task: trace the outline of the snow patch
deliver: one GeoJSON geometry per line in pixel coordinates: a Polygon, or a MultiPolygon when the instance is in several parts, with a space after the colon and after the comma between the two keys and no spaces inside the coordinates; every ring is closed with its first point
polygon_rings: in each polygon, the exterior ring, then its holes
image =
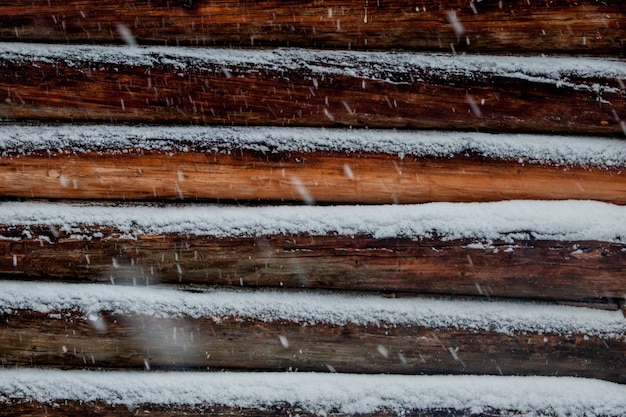
{"type": "Polygon", "coordinates": [[[597,380],[562,377],[430,376],[414,376],[299,373],[187,373],[63,371],[54,370],[2,369],[0,373],[0,401],[22,400],[48,403],[65,400],[88,402],[101,401],[133,407],[150,404],[174,406],[209,406],[218,405],[236,408],[261,409],[288,404],[295,408],[320,415],[338,414],[366,414],[387,411],[399,415],[415,410],[452,409],[476,413],[500,410],[506,415],[543,416],[580,416],[584,415],[621,416],[626,406],[626,386],[597,380]]]}
{"type": "Polygon", "coordinates": [[[222,238],[301,234],[316,235],[338,234],[343,235],[368,235],[378,238],[392,238],[401,237],[414,239],[435,238],[444,240],[469,239],[479,242],[496,241],[512,243],[516,240],[591,240],[623,243],[626,236],[626,206],[590,201],[530,201],[520,200],[484,203],[431,203],[414,205],[237,207],[213,205],[175,205],[137,204],[116,205],[10,202],[0,203],[0,224],[11,228],[37,226],[56,229],[72,234],[97,237],[100,227],[112,227],[128,238],[143,234],[154,235],[176,233],[222,238]]]}
{"type": "Polygon", "coordinates": [[[194,318],[206,317],[219,321],[224,318],[233,317],[271,322],[285,320],[304,324],[323,323],[342,325],[350,323],[361,325],[393,325],[467,329],[474,331],[489,331],[506,334],[529,332],[560,334],[578,334],[623,339],[626,332],[626,323],[620,311],[609,311],[531,302],[510,302],[423,298],[416,299],[402,298],[391,299],[378,295],[350,295],[304,291],[294,292],[267,290],[248,291],[239,289],[208,290],[203,293],[184,292],[162,287],[125,287],[97,284],[71,284],[39,283],[35,286],[27,282],[0,281],[0,312],[11,314],[19,310],[31,310],[49,314],[65,311],[79,311],[87,320],[98,319],[98,312],[109,312],[122,315],[132,314],[165,317],[186,316],[194,318]]]}
{"type": "Polygon", "coordinates": [[[147,151],[169,152],[173,151],[186,152],[193,150],[204,152],[231,152],[235,149],[268,153],[287,152],[335,152],[355,154],[368,153],[381,153],[400,156],[451,158],[460,155],[474,155],[518,161],[518,163],[612,167],[617,168],[626,167],[626,141],[595,137],[562,137],[558,136],[459,132],[374,130],[301,128],[165,126],[152,127],[144,126],[77,125],[67,126],[16,126],[6,126],[0,133],[0,154],[4,156],[28,155],[34,153],[76,153],[93,151],[119,153],[147,151]]]}

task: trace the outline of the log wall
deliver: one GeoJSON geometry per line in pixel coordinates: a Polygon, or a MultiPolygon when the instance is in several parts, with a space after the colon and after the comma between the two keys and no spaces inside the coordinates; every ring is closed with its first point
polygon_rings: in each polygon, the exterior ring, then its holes
{"type": "MultiPolygon", "coordinates": [[[[73,145],[35,151],[7,146],[8,138],[0,135],[0,198],[4,200],[117,203],[196,204],[389,204],[486,202],[504,200],[596,200],[618,205],[626,204],[625,164],[619,150],[588,163],[546,161],[531,154],[520,157],[476,153],[471,148],[435,155],[307,149],[281,151],[240,147],[237,137],[219,149],[181,149],[186,137],[162,140],[166,147],[99,149],[79,146],[84,130],[97,125],[208,126],[289,127],[488,132],[504,135],[531,133],[555,136],[576,135],[590,144],[599,136],[622,140],[626,134],[626,65],[624,61],[626,7],[622,1],[342,1],[210,1],[0,0],[0,129],[77,126],[73,145]]],[[[250,287],[251,294],[265,291],[380,296],[382,300],[409,297],[416,303],[432,297],[499,299],[532,312],[537,302],[576,305],[571,320],[586,316],[589,306],[601,307],[611,320],[624,311],[626,250],[622,235],[605,240],[535,239],[531,229],[510,240],[443,239],[439,235],[378,237],[366,234],[267,233],[220,237],[178,233],[124,235],[126,230],[96,223],[78,225],[93,232],[88,238],[72,233],[70,224],[44,221],[36,224],[0,224],[0,280],[39,284],[54,280],[63,288],[104,284],[150,286],[201,292],[214,288],[250,287]]],[[[587,330],[502,330],[458,324],[355,323],[303,322],[294,317],[272,321],[240,314],[199,316],[154,312],[91,311],[69,296],[64,308],[17,307],[0,293],[0,367],[103,371],[278,372],[525,375],[594,378],[625,384],[626,348],[623,326],[611,334],[587,330]]],[[[122,406],[97,393],[85,401],[70,397],[48,400],[0,392],[4,415],[132,415],[140,411],[156,415],[310,415],[300,404],[280,402],[254,408],[209,402],[201,406],[173,403],[122,406]]],[[[475,408],[382,409],[362,415],[474,415],[475,408]]],[[[485,407],[481,415],[531,412],[485,407]]]]}

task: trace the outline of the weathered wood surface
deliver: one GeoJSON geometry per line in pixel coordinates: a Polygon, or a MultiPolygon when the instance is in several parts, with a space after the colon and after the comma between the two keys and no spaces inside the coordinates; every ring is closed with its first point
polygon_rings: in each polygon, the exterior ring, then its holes
{"type": "Polygon", "coordinates": [[[0,1],[0,39],[14,41],[107,43],[124,41],[116,25],[124,24],[138,42],[150,44],[214,46],[291,46],[352,49],[393,49],[514,53],[518,53],[623,54],[626,40],[626,9],[621,1],[583,1],[561,0],[548,2],[519,0],[500,2],[494,0],[473,2],[455,0],[410,2],[402,1],[381,2],[371,1],[308,1],[286,2],[271,0],[242,2],[231,0],[216,3],[206,0],[151,1],[81,0],[64,1],[30,0],[0,1]]]}
{"type": "MultiPolygon", "coordinates": [[[[289,404],[282,404],[260,408],[249,408],[218,406],[181,406],[173,405],[163,406],[146,404],[135,407],[129,407],[122,405],[111,405],[104,401],[94,401],[90,402],[78,401],[57,401],[52,404],[30,401],[16,401],[1,404],[3,408],[2,415],[6,417],[46,416],[77,417],[91,416],[109,417],[147,415],[160,417],[185,415],[186,416],[241,416],[245,417],[266,416],[283,416],[288,417],[296,415],[306,417],[318,416],[321,414],[308,412],[289,404]]],[[[402,413],[403,416],[412,417],[491,417],[499,414],[500,410],[489,410],[482,412],[466,410],[444,409],[446,410],[417,410],[402,413]]],[[[359,414],[360,417],[392,417],[398,414],[393,411],[359,414]]],[[[354,414],[338,413],[331,414],[336,417],[351,416],[354,414]]]]}
{"type": "Polygon", "coordinates": [[[25,237],[21,228],[4,226],[2,236],[19,240],[0,240],[0,276],[13,279],[79,282],[110,282],[143,285],[160,283],[209,286],[312,288],[430,294],[446,294],[565,300],[589,300],[622,298],[626,289],[626,251],[623,245],[603,242],[565,242],[532,240],[487,244],[483,249],[468,247],[470,241],[425,239],[417,241],[408,239],[377,239],[365,236],[314,236],[292,235],[251,238],[217,238],[177,234],[155,236],[139,235],[136,240],[119,237],[120,233],[103,227],[101,237],[88,242],[57,231],[56,238],[49,228],[27,228],[30,238],[25,237]]]}
{"type": "Polygon", "coordinates": [[[456,202],[489,201],[516,199],[546,200],[587,199],[622,204],[626,203],[626,170],[620,167],[553,166],[478,156],[419,157],[378,154],[348,154],[337,152],[297,152],[265,153],[233,150],[229,153],[215,152],[150,151],[57,153],[0,158],[0,196],[12,198],[114,200],[257,201],[302,202],[305,189],[307,199],[317,203],[365,203],[369,204],[414,203],[440,201],[456,202]]]}
{"type": "MultiPolygon", "coordinates": [[[[146,415],[161,417],[170,416],[241,416],[245,417],[266,416],[281,416],[290,417],[296,415],[306,417],[320,416],[320,414],[308,412],[289,404],[282,404],[269,407],[252,409],[248,408],[217,406],[204,407],[168,406],[162,406],[147,404],[131,408],[121,405],[111,405],[103,401],[84,402],[80,401],[57,401],[51,404],[34,401],[15,401],[2,404],[4,417],[48,416],[74,417],[93,416],[112,417],[146,415]]],[[[512,412],[512,410],[487,409],[479,412],[475,410],[447,409],[439,409],[435,410],[417,410],[402,412],[403,417],[493,417],[512,412]]],[[[394,411],[359,414],[358,417],[393,417],[399,414],[394,411]]],[[[336,417],[353,416],[353,414],[333,412],[332,416],[336,417]]]]}
{"type": "Polygon", "coordinates": [[[301,324],[288,321],[268,322],[236,317],[228,317],[219,319],[159,318],[151,316],[117,315],[101,312],[96,319],[69,311],[60,311],[59,315],[23,310],[1,316],[0,355],[2,366],[72,368],[178,369],[287,370],[330,372],[416,374],[554,375],[587,377],[622,382],[626,381],[626,342],[622,339],[576,334],[564,335],[529,332],[506,334],[483,330],[394,325],[359,325],[301,324]]]}
{"type": "Polygon", "coordinates": [[[109,122],[222,124],[226,125],[323,126],[473,130],[508,132],[611,135],[621,137],[626,127],[620,117],[626,113],[623,80],[626,67],[615,61],[593,61],[590,67],[612,65],[610,70],[589,75],[587,68],[568,73],[568,62],[544,58],[518,58],[513,66],[480,56],[452,58],[443,56],[379,55],[349,52],[312,52],[297,50],[232,52],[220,51],[214,60],[209,51],[199,58],[189,51],[169,56],[173,51],[146,51],[138,54],[131,48],[80,49],[59,47],[48,55],[42,45],[31,54],[22,54],[11,45],[0,59],[0,118],[11,121],[109,122]]]}

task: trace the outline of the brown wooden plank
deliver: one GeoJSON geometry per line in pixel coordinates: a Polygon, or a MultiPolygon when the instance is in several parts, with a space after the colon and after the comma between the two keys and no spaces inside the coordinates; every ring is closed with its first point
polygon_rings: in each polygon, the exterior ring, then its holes
{"type": "Polygon", "coordinates": [[[626,252],[621,244],[601,242],[565,242],[530,240],[491,244],[482,249],[468,247],[469,240],[444,241],[433,239],[377,239],[365,236],[328,236],[278,235],[253,238],[217,238],[177,234],[155,236],[141,235],[134,239],[119,238],[119,232],[103,228],[101,237],[85,241],[58,231],[56,238],[49,228],[26,227],[31,238],[26,238],[22,233],[23,228],[5,226],[2,235],[19,240],[0,240],[0,274],[5,278],[32,280],[110,282],[141,285],[162,283],[197,286],[210,286],[310,288],[431,294],[446,294],[562,300],[589,300],[622,298],[626,289],[626,252]],[[45,236],[52,244],[42,241],[45,236]]]}
{"type": "Polygon", "coordinates": [[[305,189],[312,200],[318,203],[365,203],[369,204],[414,203],[437,201],[463,202],[517,199],[586,199],[626,204],[626,171],[621,167],[554,166],[477,156],[419,157],[378,154],[347,154],[339,152],[300,152],[262,153],[233,149],[231,153],[215,152],[149,151],[60,153],[0,158],[0,196],[20,198],[112,200],[259,201],[276,201],[299,202],[303,200],[301,190],[305,189]]]}
{"type": "MultiPolygon", "coordinates": [[[[46,57],[38,58],[46,49],[40,47],[29,54],[7,53],[0,60],[0,117],[6,120],[84,121],[115,122],[221,124],[229,125],[324,126],[473,130],[509,132],[549,132],[624,136],[625,124],[620,119],[626,112],[623,84],[624,68],[614,61],[612,70],[589,75],[586,70],[567,71],[572,61],[542,61],[543,69],[537,71],[534,61],[548,58],[518,58],[514,67],[491,68],[498,65],[489,58],[476,56],[459,58],[460,63],[443,56],[377,55],[349,52],[328,54],[298,50],[231,52],[247,62],[235,65],[224,56],[228,51],[215,52],[224,58],[213,59],[206,50],[199,59],[190,52],[168,56],[176,51],[148,51],[140,53],[128,48],[80,49],[59,47],[46,57]],[[527,69],[529,73],[521,76],[518,64],[527,69]],[[561,69],[551,69],[551,64],[562,65],[561,69]],[[553,79],[554,71],[563,71],[553,79]]],[[[604,61],[592,61],[591,66],[609,64],[604,61]]]]}
{"type": "Polygon", "coordinates": [[[117,315],[101,312],[97,325],[79,313],[61,310],[58,315],[22,310],[1,317],[0,356],[6,367],[105,368],[145,369],[147,363],[151,369],[210,369],[330,371],[357,373],[430,374],[552,375],[587,377],[622,382],[626,381],[626,344],[623,339],[575,334],[564,335],[528,332],[507,334],[484,330],[397,325],[358,325],[302,324],[285,321],[269,323],[243,317],[228,317],[217,320],[200,318],[158,318],[153,316],[117,315]],[[289,340],[287,349],[281,341],[280,335],[289,340]]]}
{"type": "Polygon", "coordinates": [[[622,23],[626,18],[626,9],[621,1],[583,1],[561,0],[548,2],[519,0],[500,2],[494,0],[471,2],[454,0],[409,2],[405,1],[304,1],[288,2],[273,0],[239,2],[234,0],[214,2],[208,0],[142,1],[118,0],[89,1],[5,0],[0,3],[0,37],[4,41],[71,42],[101,43],[122,41],[116,25],[124,24],[139,43],[176,45],[227,46],[295,46],[322,48],[394,49],[456,51],[515,53],[556,52],[560,53],[623,54],[626,31],[622,23]],[[450,11],[455,13],[463,28],[456,28],[451,24],[450,11]]]}

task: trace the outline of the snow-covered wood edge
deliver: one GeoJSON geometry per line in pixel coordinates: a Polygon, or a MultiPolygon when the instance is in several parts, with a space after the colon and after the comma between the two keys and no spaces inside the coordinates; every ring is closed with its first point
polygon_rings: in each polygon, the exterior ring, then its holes
{"type": "Polygon", "coordinates": [[[121,154],[136,151],[177,152],[188,152],[192,151],[234,153],[240,150],[266,153],[299,152],[326,152],[362,155],[376,153],[391,155],[402,158],[406,156],[448,158],[468,154],[489,158],[513,160],[523,164],[536,164],[609,168],[626,167],[626,141],[622,139],[612,139],[597,137],[562,136],[511,134],[496,134],[469,132],[302,128],[187,126],[144,126],[88,125],[73,124],[50,126],[4,125],[0,135],[0,153],[5,157],[15,157],[37,153],[54,154],[70,154],[92,152],[121,154]]]}
{"type": "Polygon", "coordinates": [[[257,291],[249,292],[216,290],[203,293],[187,293],[168,289],[75,284],[29,284],[8,282],[1,285],[3,326],[0,353],[5,366],[75,369],[100,369],[207,370],[306,371],[356,373],[529,375],[590,377],[618,382],[626,381],[624,362],[626,321],[619,312],[533,303],[516,303],[426,299],[392,299],[376,296],[257,291]]]}
{"type": "Polygon", "coordinates": [[[508,335],[528,333],[595,336],[626,343],[626,321],[621,312],[530,302],[481,301],[456,299],[452,300],[429,298],[387,298],[380,295],[345,295],[332,293],[277,291],[210,290],[199,293],[173,290],[156,286],[136,287],[93,284],[64,284],[0,281],[0,312],[10,316],[26,310],[49,314],[56,318],[58,312],[75,311],[97,324],[100,311],[120,315],[141,315],[161,317],[175,317],[208,318],[217,322],[229,318],[256,320],[269,323],[285,321],[304,325],[325,324],[340,326],[351,324],[359,325],[422,326],[437,329],[465,329],[476,333],[484,331],[508,335]]]}
{"type": "Polygon", "coordinates": [[[249,50],[30,44],[4,43],[0,45],[0,64],[7,69],[0,74],[2,86],[0,113],[7,120],[77,121],[245,125],[389,127],[524,132],[558,132],[562,134],[591,134],[619,136],[624,135],[624,84],[626,64],[616,59],[557,57],[516,57],[383,52],[328,51],[296,49],[249,50]]]}
{"type": "Polygon", "coordinates": [[[498,415],[553,416],[563,417],[588,415],[614,417],[621,416],[626,406],[626,386],[590,379],[559,377],[430,376],[404,376],[300,373],[184,373],[106,372],[4,369],[0,373],[0,399],[10,411],[11,404],[48,406],[47,415],[61,415],[68,409],[66,400],[81,402],[79,409],[88,409],[94,402],[101,406],[98,413],[107,413],[107,406],[122,405],[129,408],[117,412],[158,411],[158,406],[167,406],[170,411],[186,411],[188,415],[204,414],[214,406],[225,406],[236,416],[238,411],[247,416],[246,409],[275,412],[281,414],[310,413],[316,415],[403,415],[418,411],[454,411],[468,415],[480,415],[494,412],[498,415]]]}
{"type": "Polygon", "coordinates": [[[71,238],[88,240],[98,236],[98,227],[111,227],[130,238],[141,234],[157,235],[173,233],[218,237],[250,237],[270,235],[326,235],[331,234],[348,235],[367,235],[376,238],[402,237],[415,239],[436,237],[442,240],[469,239],[482,243],[487,240],[507,242],[527,239],[569,241],[598,241],[623,243],[626,235],[626,207],[600,202],[599,201],[509,201],[486,203],[432,203],[417,205],[341,206],[290,206],[240,207],[196,204],[188,205],[124,204],[119,205],[95,204],[39,203],[6,202],[0,203],[0,224],[6,227],[52,226],[69,234],[71,238]]]}
{"type": "Polygon", "coordinates": [[[407,82],[410,75],[426,79],[435,71],[437,77],[481,77],[487,75],[545,83],[589,91],[619,92],[621,86],[615,83],[615,87],[587,85],[583,80],[590,79],[609,80],[626,79],[626,63],[616,58],[545,56],[501,56],[470,54],[459,55],[434,53],[340,51],[293,48],[258,49],[200,48],[147,46],[143,47],[85,45],[63,45],[3,42],[0,46],[0,54],[4,62],[62,62],[70,66],[79,66],[84,63],[95,64],[113,64],[152,67],[162,65],[181,70],[191,67],[215,66],[225,69],[239,68],[245,72],[254,72],[264,68],[278,70],[307,70],[319,76],[344,75],[393,83],[407,82]]]}

